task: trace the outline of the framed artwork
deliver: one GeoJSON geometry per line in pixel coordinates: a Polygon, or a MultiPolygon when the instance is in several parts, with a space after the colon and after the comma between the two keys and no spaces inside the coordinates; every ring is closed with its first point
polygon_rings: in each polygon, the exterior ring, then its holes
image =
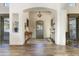
{"type": "Polygon", "coordinates": [[[12,17],[13,15],[13,22],[12,20],[13,28],[13,32],[18,32],[19,30],[19,17],[18,13],[13,13],[12,17]]]}
{"type": "Polygon", "coordinates": [[[18,30],[19,22],[17,21],[15,21],[13,25],[14,27],[14,32],[18,32],[18,30]]]}

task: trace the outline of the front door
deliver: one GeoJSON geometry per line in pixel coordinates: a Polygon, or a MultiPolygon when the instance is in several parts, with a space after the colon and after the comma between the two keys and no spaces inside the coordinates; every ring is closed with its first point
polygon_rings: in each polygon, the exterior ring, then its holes
{"type": "Polygon", "coordinates": [[[36,38],[39,39],[43,39],[43,29],[44,31],[43,21],[37,21],[36,24],[36,38]]]}

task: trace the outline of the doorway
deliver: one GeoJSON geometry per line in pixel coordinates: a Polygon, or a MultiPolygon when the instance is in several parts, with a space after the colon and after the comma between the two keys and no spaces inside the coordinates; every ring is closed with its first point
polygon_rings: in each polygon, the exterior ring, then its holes
{"type": "MultiPolygon", "coordinates": [[[[55,22],[55,19],[56,19],[56,10],[53,10],[54,9],[46,8],[46,7],[33,7],[33,8],[26,9],[24,10],[24,15],[30,16],[29,17],[25,17],[25,20],[26,22],[24,24],[25,25],[25,33],[27,31],[27,26],[26,26],[27,24],[29,25],[29,31],[31,31],[32,32],[31,40],[28,40],[28,42],[34,43],[37,42],[38,43],[38,42],[42,42],[46,44],[49,43],[49,44],[53,42],[55,42],[55,23],[54,22],[55,22]],[[29,20],[29,24],[28,24],[28,21],[27,20],[29,20]],[[51,20],[53,20],[52,22],[51,20]],[[28,13],[30,13],[28,14],[28,13]],[[53,22],[54,21],[54,22],[53,22]]],[[[25,38],[25,42],[28,38],[25,38]]]]}
{"type": "Polygon", "coordinates": [[[67,43],[70,43],[67,45],[76,46],[74,47],[79,47],[79,14],[68,14],[68,34],[67,43]]]}
{"type": "Polygon", "coordinates": [[[43,33],[44,29],[44,26],[43,21],[36,21],[36,38],[39,39],[43,39],[44,37],[43,33]]]}
{"type": "Polygon", "coordinates": [[[9,15],[7,14],[1,14],[0,17],[0,44],[9,44],[9,15]]]}

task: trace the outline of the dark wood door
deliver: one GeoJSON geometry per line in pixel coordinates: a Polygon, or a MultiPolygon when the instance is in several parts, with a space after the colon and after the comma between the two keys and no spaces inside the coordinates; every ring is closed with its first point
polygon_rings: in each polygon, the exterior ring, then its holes
{"type": "Polygon", "coordinates": [[[36,38],[39,39],[43,39],[43,34],[44,26],[43,21],[37,21],[36,24],[36,38]]]}
{"type": "Polygon", "coordinates": [[[2,16],[0,16],[0,43],[4,42],[3,41],[4,33],[4,21],[2,16]]]}
{"type": "Polygon", "coordinates": [[[77,24],[76,25],[77,35],[77,39],[79,42],[79,18],[77,18],[77,23],[76,21],[77,24]]]}

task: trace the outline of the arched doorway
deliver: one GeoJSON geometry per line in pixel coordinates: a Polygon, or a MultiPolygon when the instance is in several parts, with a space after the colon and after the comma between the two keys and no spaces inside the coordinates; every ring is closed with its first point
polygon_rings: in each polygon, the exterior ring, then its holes
{"type": "MultiPolygon", "coordinates": [[[[25,30],[28,28],[29,31],[33,33],[32,34],[31,39],[43,39],[53,42],[55,42],[55,25],[56,17],[55,19],[56,15],[56,11],[52,9],[43,7],[32,7],[34,8],[25,9],[24,12],[25,16],[26,14],[25,22],[26,20],[25,24],[28,22],[26,21],[28,18],[29,22],[29,26],[28,27],[26,26],[25,30]],[[54,21],[51,21],[52,20],[54,21]],[[52,23],[52,24],[51,25],[51,23],[52,23]],[[52,27],[52,25],[53,25],[53,26],[52,27]]],[[[26,38],[26,40],[27,40],[27,39],[26,38]]]]}

